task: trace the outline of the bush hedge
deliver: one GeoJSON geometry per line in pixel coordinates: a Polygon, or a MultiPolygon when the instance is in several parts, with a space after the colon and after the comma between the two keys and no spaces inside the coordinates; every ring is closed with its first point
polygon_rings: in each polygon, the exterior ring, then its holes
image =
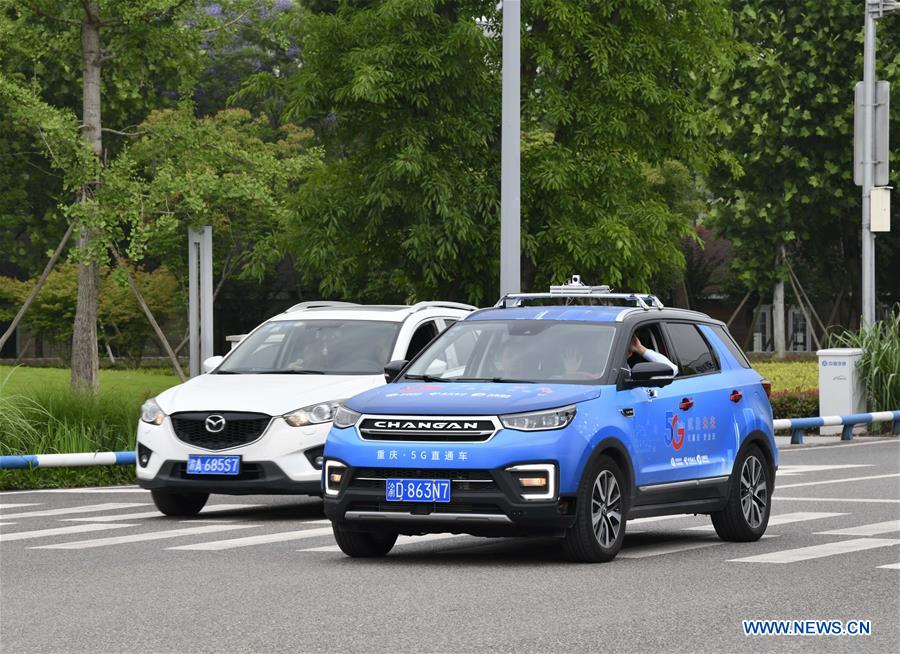
{"type": "Polygon", "coordinates": [[[814,417],[819,415],[819,400],[818,389],[805,389],[796,388],[792,390],[785,390],[772,392],[770,399],[775,419],[786,418],[795,418],[814,417]]]}

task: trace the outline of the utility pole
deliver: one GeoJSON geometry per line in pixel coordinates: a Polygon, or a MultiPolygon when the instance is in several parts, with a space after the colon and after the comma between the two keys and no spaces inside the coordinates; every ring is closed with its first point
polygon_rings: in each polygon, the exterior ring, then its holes
{"type": "Polygon", "coordinates": [[[521,4],[520,0],[502,0],[502,105],[501,154],[501,234],[500,257],[500,294],[519,292],[521,281],[520,265],[521,249],[520,198],[520,57],[521,4]]]}

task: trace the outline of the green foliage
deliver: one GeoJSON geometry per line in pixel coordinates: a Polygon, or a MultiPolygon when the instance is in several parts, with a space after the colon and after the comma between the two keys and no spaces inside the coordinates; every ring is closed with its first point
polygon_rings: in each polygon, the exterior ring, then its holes
{"type": "Polygon", "coordinates": [[[818,389],[818,367],[815,359],[798,361],[754,361],[752,365],[763,377],[772,383],[772,390],[776,392],[799,389],[803,390],[818,389]]]}
{"type": "Polygon", "coordinates": [[[863,349],[863,354],[859,363],[870,409],[874,411],[891,411],[900,409],[900,304],[896,304],[885,320],[877,321],[869,327],[856,331],[846,331],[832,336],[832,345],[863,349]]]}
{"type": "Polygon", "coordinates": [[[814,417],[819,416],[819,396],[817,390],[803,390],[798,389],[773,392],[770,398],[774,419],[814,417]]]}

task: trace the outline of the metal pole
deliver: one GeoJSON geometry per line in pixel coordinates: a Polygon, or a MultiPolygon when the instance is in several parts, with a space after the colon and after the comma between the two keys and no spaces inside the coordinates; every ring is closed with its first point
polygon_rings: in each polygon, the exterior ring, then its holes
{"type": "Polygon", "coordinates": [[[871,191],[874,185],[874,127],[876,22],[874,12],[870,10],[870,1],[864,2],[865,10],[864,60],[863,81],[863,107],[864,121],[862,162],[863,172],[862,197],[862,321],[864,326],[870,326],[875,320],[875,282],[874,237],[870,228],[870,207],[871,191]]]}
{"type": "Polygon", "coordinates": [[[501,142],[501,214],[500,289],[501,295],[520,291],[520,254],[521,248],[520,215],[520,97],[520,0],[503,0],[502,57],[502,119],[501,142]]]}
{"type": "Polygon", "coordinates": [[[212,231],[211,226],[204,226],[200,235],[200,342],[201,363],[214,355],[213,348],[214,339],[213,326],[213,296],[212,231]]]}
{"type": "Polygon", "coordinates": [[[197,232],[189,228],[188,237],[188,258],[189,280],[188,286],[189,294],[188,320],[189,324],[189,376],[194,377],[200,374],[200,349],[199,326],[199,290],[198,249],[199,241],[197,232]]]}

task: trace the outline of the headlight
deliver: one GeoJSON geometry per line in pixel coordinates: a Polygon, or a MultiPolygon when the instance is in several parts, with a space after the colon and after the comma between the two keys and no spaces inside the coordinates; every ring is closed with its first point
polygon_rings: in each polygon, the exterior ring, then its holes
{"type": "Polygon", "coordinates": [[[350,409],[345,406],[341,405],[336,410],[333,420],[334,427],[339,428],[346,428],[355,425],[361,416],[361,414],[350,409]]]}
{"type": "Polygon", "coordinates": [[[501,423],[505,428],[526,431],[535,431],[559,429],[569,425],[576,413],[576,407],[574,405],[550,410],[500,416],[501,423]]]}
{"type": "Polygon", "coordinates": [[[141,420],[147,423],[157,425],[161,425],[165,418],[165,414],[154,399],[147,399],[141,407],[141,420]]]}
{"type": "Polygon", "coordinates": [[[298,427],[329,422],[333,419],[336,411],[340,405],[341,400],[321,403],[302,408],[283,416],[286,422],[293,427],[298,427]]]}

